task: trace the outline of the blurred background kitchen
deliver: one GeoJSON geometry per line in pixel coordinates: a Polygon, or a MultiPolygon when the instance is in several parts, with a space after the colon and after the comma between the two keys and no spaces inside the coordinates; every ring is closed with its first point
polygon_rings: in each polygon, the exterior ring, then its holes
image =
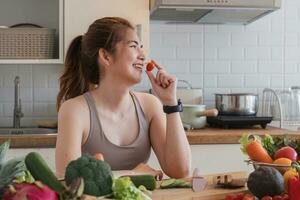
{"type": "MultiPolygon", "coordinates": [[[[265,92],[268,102],[276,101],[267,105],[272,110],[265,110],[265,113],[274,115],[273,125],[280,126],[279,120],[287,120],[282,126],[296,130],[300,124],[300,97],[297,86],[300,86],[300,0],[283,0],[279,9],[247,25],[239,24],[223,24],[219,25],[183,23],[179,22],[167,23],[150,19],[149,0],[126,1],[72,0],[50,0],[46,1],[30,0],[0,0],[0,63],[0,126],[12,126],[15,106],[15,77],[20,76],[20,88],[21,110],[24,115],[21,119],[21,126],[36,126],[42,120],[50,120],[55,121],[57,116],[56,107],[56,98],[58,91],[58,79],[63,69],[63,57],[70,41],[76,36],[85,32],[87,25],[96,19],[105,16],[122,16],[137,24],[148,57],[154,59],[166,67],[167,71],[175,75],[181,80],[187,81],[192,89],[198,89],[200,96],[199,104],[204,104],[208,108],[215,108],[215,93],[250,93],[259,95],[259,114],[264,115],[262,108],[263,100],[263,89],[269,88],[277,92],[284,113],[278,118],[280,111],[279,107],[272,92],[265,92]],[[20,28],[32,28],[32,24],[47,28],[46,33],[40,32],[47,40],[53,43],[52,47],[43,47],[47,52],[42,57],[38,58],[31,52],[11,58],[5,53],[10,51],[4,38],[6,28],[16,24],[20,28]],[[289,108],[296,112],[292,119],[287,116],[290,112],[289,108]],[[291,101],[295,107],[289,107],[291,101]],[[121,5],[115,7],[116,2],[121,5]]],[[[143,80],[134,90],[149,91],[151,85],[145,75],[143,80]]],[[[178,83],[180,89],[188,86],[182,81],[178,83]]],[[[35,43],[29,39],[27,45],[35,43]]],[[[226,146],[222,146],[222,151],[226,152],[226,146]]],[[[232,152],[231,148],[228,152],[232,152]]]]}

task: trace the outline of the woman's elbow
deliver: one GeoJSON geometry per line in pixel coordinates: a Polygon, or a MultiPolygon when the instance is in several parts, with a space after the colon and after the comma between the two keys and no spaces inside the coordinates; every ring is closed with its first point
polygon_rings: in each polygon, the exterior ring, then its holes
{"type": "Polygon", "coordinates": [[[190,176],[191,172],[191,170],[189,165],[186,166],[176,167],[170,170],[168,170],[165,172],[169,177],[178,179],[179,178],[184,178],[190,176]]]}

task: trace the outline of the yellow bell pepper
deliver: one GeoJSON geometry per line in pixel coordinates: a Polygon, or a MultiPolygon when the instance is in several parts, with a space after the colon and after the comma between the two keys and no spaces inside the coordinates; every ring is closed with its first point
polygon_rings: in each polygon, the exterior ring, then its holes
{"type": "Polygon", "coordinates": [[[289,178],[297,176],[299,176],[297,171],[295,170],[297,169],[291,168],[289,169],[285,172],[283,176],[284,178],[284,182],[285,190],[288,191],[288,182],[289,178]]]}

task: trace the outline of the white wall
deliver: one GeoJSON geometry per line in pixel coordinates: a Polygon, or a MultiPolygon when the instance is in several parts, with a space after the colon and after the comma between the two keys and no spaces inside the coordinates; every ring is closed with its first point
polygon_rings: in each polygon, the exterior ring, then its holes
{"type": "MultiPolygon", "coordinates": [[[[213,93],[218,92],[251,92],[260,93],[264,87],[279,88],[285,88],[295,85],[300,85],[300,0],[284,0],[282,9],[246,26],[240,25],[203,25],[161,24],[151,21],[150,28],[150,57],[163,64],[169,72],[177,75],[179,79],[189,80],[194,87],[200,87],[204,89],[204,103],[212,106],[214,98],[213,93]]],[[[55,118],[55,101],[58,90],[57,80],[62,69],[63,65],[0,65],[0,126],[12,124],[13,80],[16,74],[21,75],[21,94],[23,102],[23,108],[25,116],[22,120],[22,124],[31,124],[38,118],[55,118]]],[[[144,89],[149,88],[149,83],[145,77],[143,81],[136,89],[144,89]]]]}
{"type": "Polygon", "coordinates": [[[263,88],[269,87],[274,88],[287,88],[294,85],[300,85],[300,0],[284,0],[282,9],[273,13],[246,26],[238,25],[187,25],[179,24],[167,25],[154,22],[150,23],[150,54],[167,68],[169,72],[177,74],[178,78],[188,80],[195,87],[199,87],[204,89],[204,103],[210,105],[214,105],[214,98],[213,94],[219,92],[248,92],[261,93],[263,88]]]}

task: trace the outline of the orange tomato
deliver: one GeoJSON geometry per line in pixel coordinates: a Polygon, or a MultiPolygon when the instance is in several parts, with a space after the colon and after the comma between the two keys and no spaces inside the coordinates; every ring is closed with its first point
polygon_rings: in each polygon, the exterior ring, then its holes
{"type": "Polygon", "coordinates": [[[284,165],[291,165],[292,162],[293,161],[287,158],[279,158],[277,159],[272,163],[274,164],[278,164],[281,165],[279,164],[284,165]]]}
{"type": "Polygon", "coordinates": [[[103,154],[99,153],[95,153],[97,154],[94,154],[94,157],[95,159],[104,161],[104,157],[103,154]]]}

